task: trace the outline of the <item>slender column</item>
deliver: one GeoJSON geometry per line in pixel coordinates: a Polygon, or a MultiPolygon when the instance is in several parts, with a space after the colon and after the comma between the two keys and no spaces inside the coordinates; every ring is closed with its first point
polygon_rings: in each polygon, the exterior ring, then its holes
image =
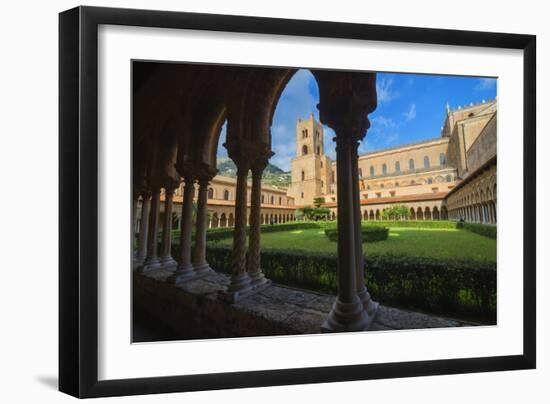
{"type": "Polygon", "coordinates": [[[358,172],[358,149],[359,143],[355,141],[350,145],[351,175],[352,195],[354,211],[355,237],[356,278],[358,296],[365,310],[370,322],[376,313],[378,306],[377,302],[372,301],[370,294],[367,290],[365,283],[364,260],[362,236],[362,218],[360,204],[359,175],[358,172]]]}
{"type": "Polygon", "coordinates": [[[232,257],[232,273],[231,282],[226,292],[222,294],[223,298],[232,302],[236,301],[240,297],[251,291],[250,279],[246,270],[246,242],[247,236],[246,232],[247,214],[247,178],[249,169],[248,162],[244,159],[233,159],[237,165],[236,203],[235,208],[235,222],[232,257]]]}
{"type": "Polygon", "coordinates": [[[147,257],[141,270],[142,271],[146,271],[158,269],[160,268],[160,261],[158,255],[158,227],[160,208],[160,187],[155,187],[152,191],[151,209],[150,216],[150,222],[148,240],[147,257]]]}
{"type": "Polygon", "coordinates": [[[147,244],[149,228],[149,218],[151,202],[151,191],[144,191],[141,193],[142,199],[141,216],[139,233],[138,244],[138,249],[137,254],[135,260],[135,266],[139,266],[144,262],[147,255],[147,244]]]}
{"type": "Polygon", "coordinates": [[[196,218],[196,229],[195,244],[193,254],[193,268],[197,274],[206,274],[213,271],[207,262],[206,257],[206,246],[207,236],[208,214],[207,205],[208,187],[210,178],[206,177],[201,177],[199,180],[199,187],[198,202],[196,218]]]}
{"type": "Polygon", "coordinates": [[[163,269],[171,270],[177,267],[177,262],[173,258],[171,254],[172,232],[172,220],[173,200],[174,192],[177,186],[177,183],[170,183],[165,188],[164,216],[162,242],[161,251],[161,265],[163,269]]]}
{"type": "Polygon", "coordinates": [[[353,197],[349,190],[353,188],[351,171],[351,156],[350,151],[352,139],[350,133],[337,133],[336,142],[337,165],[338,231],[338,296],[326,321],[322,327],[322,331],[344,331],[365,330],[368,326],[368,320],[362,304],[357,294],[356,271],[356,242],[354,234],[356,226],[354,222],[355,216],[354,210],[353,197]]]}
{"type": "Polygon", "coordinates": [[[252,175],[251,206],[250,215],[249,246],[247,268],[251,283],[254,288],[268,285],[270,282],[264,275],[261,269],[261,230],[260,226],[261,218],[261,182],[263,172],[268,162],[267,158],[258,158],[251,167],[252,175]]]}
{"type": "Polygon", "coordinates": [[[192,226],[192,221],[194,190],[194,179],[189,173],[185,177],[185,182],[183,199],[181,225],[180,244],[180,259],[175,273],[169,278],[169,282],[174,283],[179,283],[184,282],[195,277],[191,260],[192,226]]]}
{"type": "Polygon", "coordinates": [[[136,230],[137,212],[139,199],[139,195],[138,191],[133,193],[132,218],[132,227],[131,231],[132,237],[132,251],[134,251],[134,261],[137,254],[137,249],[134,249],[134,244],[136,241],[136,230]]]}

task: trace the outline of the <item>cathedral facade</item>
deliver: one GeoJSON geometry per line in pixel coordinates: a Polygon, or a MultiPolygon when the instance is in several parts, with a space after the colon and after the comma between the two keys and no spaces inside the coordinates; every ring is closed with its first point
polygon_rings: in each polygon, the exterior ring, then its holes
{"type": "MultiPolygon", "coordinates": [[[[451,110],[448,106],[440,137],[416,143],[374,151],[360,156],[358,165],[361,199],[362,220],[376,220],[381,218],[383,209],[396,204],[408,206],[410,213],[410,218],[414,220],[463,219],[467,221],[496,224],[496,130],[497,104],[495,100],[451,110]]],[[[298,121],[296,127],[296,155],[291,164],[291,174],[292,182],[288,192],[298,206],[311,206],[315,198],[321,197],[325,199],[325,206],[331,210],[331,215],[334,219],[337,213],[336,178],[336,162],[324,153],[324,134],[322,125],[314,119],[313,113],[308,119],[298,121]]]]}

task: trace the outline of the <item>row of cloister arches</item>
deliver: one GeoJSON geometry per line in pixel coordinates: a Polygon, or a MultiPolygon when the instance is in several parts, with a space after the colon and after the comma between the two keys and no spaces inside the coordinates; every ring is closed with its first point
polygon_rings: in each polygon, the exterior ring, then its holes
{"type": "MultiPolygon", "coordinates": [[[[228,214],[224,213],[218,214],[218,212],[213,212],[209,215],[208,224],[208,228],[234,227],[235,223],[233,212],[228,214]]],[[[261,213],[260,216],[260,225],[269,224],[282,224],[297,220],[296,219],[294,213],[261,213]]]]}
{"type": "Polygon", "coordinates": [[[496,171],[496,164],[484,172],[474,177],[467,183],[459,189],[458,189],[449,196],[448,201],[449,209],[451,218],[468,222],[484,224],[497,224],[497,194],[496,171]]]}
{"type": "MultiPolygon", "coordinates": [[[[430,207],[422,207],[410,207],[408,220],[445,220],[449,219],[447,209],[445,206],[440,207],[436,206],[430,207]]],[[[363,221],[382,220],[382,209],[376,208],[378,209],[367,209],[363,210],[362,217],[363,221]]]]}

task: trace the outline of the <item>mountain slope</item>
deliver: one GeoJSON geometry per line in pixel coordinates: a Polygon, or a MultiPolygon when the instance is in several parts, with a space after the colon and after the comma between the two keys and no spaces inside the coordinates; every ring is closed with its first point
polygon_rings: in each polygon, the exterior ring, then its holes
{"type": "MultiPolygon", "coordinates": [[[[263,173],[262,182],[267,185],[282,187],[289,187],[291,180],[290,172],[286,172],[274,164],[269,163],[263,173]]],[[[223,176],[236,177],[237,169],[233,161],[227,157],[225,158],[219,158],[217,164],[218,174],[223,176]]]]}

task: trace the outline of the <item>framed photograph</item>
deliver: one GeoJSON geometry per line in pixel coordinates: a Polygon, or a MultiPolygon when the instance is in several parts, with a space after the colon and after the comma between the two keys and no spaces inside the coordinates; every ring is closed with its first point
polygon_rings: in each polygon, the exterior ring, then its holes
{"type": "Polygon", "coordinates": [[[157,11],[80,7],[59,14],[60,256],[59,390],[80,398],[525,369],[536,368],[535,218],[536,37],[525,35],[157,11]]]}

